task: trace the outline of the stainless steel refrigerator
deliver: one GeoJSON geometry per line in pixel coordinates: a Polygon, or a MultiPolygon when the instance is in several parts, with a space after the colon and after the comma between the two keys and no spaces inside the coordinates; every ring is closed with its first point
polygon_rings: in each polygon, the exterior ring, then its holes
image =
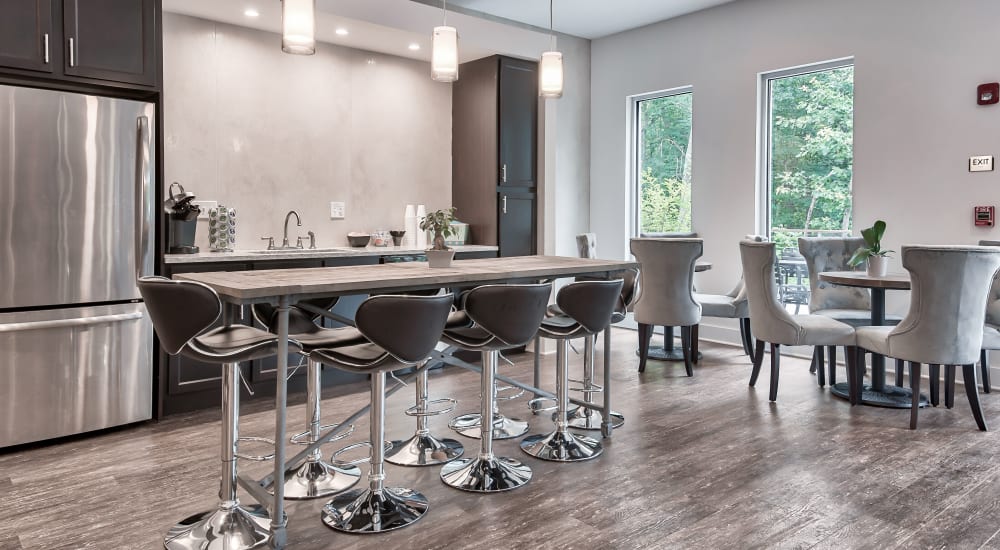
{"type": "Polygon", "coordinates": [[[74,434],[151,418],[153,337],[152,326],[136,286],[136,277],[153,273],[154,105],[143,102],[20,87],[0,86],[0,447],[74,434]]]}

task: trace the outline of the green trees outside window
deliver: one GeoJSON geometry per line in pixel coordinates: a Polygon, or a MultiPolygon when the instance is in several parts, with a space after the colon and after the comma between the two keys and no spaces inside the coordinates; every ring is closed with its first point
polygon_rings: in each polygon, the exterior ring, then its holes
{"type": "Polygon", "coordinates": [[[638,150],[639,232],[689,232],[691,228],[691,168],[692,92],[638,101],[638,150]]]}

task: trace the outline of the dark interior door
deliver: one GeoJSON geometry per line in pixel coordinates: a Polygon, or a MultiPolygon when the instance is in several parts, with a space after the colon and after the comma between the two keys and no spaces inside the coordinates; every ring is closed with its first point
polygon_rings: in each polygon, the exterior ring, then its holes
{"type": "Polygon", "coordinates": [[[499,158],[500,164],[499,185],[535,188],[536,183],[535,173],[537,149],[537,63],[507,58],[500,58],[499,96],[499,158]]]}
{"type": "Polygon", "coordinates": [[[53,47],[59,47],[57,43],[52,43],[52,25],[51,0],[15,0],[0,3],[0,60],[0,66],[48,72],[52,72],[51,53],[53,47]]]}
{"type": "Polygon", "coordinates": [[[137,84],[154,85],[156,76],[155,47],[156,6],[154,0],[64,0],[64,47],[67,53],[64,73],[69,75],[137,84]]]}
{"type": "Polygon", "coordinates": [[[532,255],[536,253],[535,218],[535,195],[531,193],[520,193],[500,192],[498,204],[499,244],[499,255],[503,257],[532,255]]]}

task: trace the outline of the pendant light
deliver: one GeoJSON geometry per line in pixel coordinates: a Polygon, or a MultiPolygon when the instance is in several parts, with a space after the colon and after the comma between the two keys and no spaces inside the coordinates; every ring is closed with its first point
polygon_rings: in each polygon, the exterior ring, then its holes
{"type": "Polygon", "coordinates": [[[447,19],[446,0],[443,0],[444,25],[433,28],[431,75],[433,80],[441,82],[455,82],[458,78],[458,37],[456,28],[447,25],[447,19]]]}
{"type": "Polygon", "coordinates": [[[311,55],[315,53],[315,0],[282,0],[282,51],[290,54],[311,55]]]}
{"type": "Polygon", "coordinates": [[[550,50],[546,51],[541,54],[539,71],[539,96],[546,98],[560,98],[563,93],[563,64],[562,53],[555,50],[555,39],[553,31],[553,4],[554,0],[550,0],[550,50]]]}

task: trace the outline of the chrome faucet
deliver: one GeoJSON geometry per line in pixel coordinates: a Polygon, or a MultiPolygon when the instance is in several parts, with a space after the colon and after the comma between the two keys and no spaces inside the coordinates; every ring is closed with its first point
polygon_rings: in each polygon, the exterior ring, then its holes
{"type": "Polygon", "coordinates": [[[302,226],[301,220],[299,216],[296,211],[290,210],[286,215],[284,222],[284,233],[283,237],[282,248],[286,249],[291,248],[288,237],[288,224],[291,216],[294,214],[297,221],[297,226],[302,226]]]}

